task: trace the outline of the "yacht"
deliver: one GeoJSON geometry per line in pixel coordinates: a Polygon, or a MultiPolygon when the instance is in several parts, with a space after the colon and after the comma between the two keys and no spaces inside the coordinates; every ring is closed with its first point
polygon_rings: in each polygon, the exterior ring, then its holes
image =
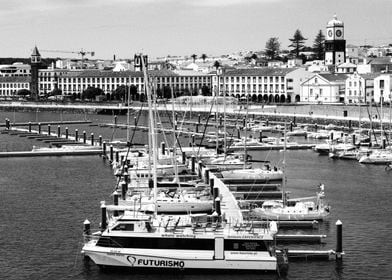
{"type": "Polygon", "coordinates": [[[125,210],[124,214],[114,219],[110,219],[108,225],[103,231],[92,234],[86,229],[85,236],[85,242],[81,252],[100,267],[126,267],[136,270],[144,269],[148,271],[152,269],[186,271],[219,271],[227,273],[242,271],[277,272],[279,268],[274,243],[277,226],[275,222],[268,223],[266,227],[253,227],[252,225],[230,224],[218,216],[210,215],[166,216],[149,216],[125,210]]]}
{"type": "Polygon", "coordinates": [[[390,150],[375,150],[373,152],[362,156],[359,160],[360,163],[367,164],[388,164],[392,163],[392,151],[390,150]]]}
{"type": "Polygon", "coordinates": [[[223,171],[221,173],[223,177],[223,178],[236,179],[242,179],[246,180],[250,179],[254,180],[277,181],[281,181],[283,178],[283,171],[275,167],[271,169],[269,166],[265,168],[240,169],[238,169],[223,171]]]}
{"type": "Polygon", "coordinates": [[[330,211],[329,206],[324,204],[324,185],[320,185],[320,192],[318,192],[316,197],[316,201],[311,200],[311,198],[292,200],[288,201],[287,203],[282,200],[276,200],[266,201],[263,203],[261,208],[256,208],[251,211],[259,218],[267,220],[302,220],[306,220],[310,221],[315,220],[323,220],[329,215],[330,211]]]}

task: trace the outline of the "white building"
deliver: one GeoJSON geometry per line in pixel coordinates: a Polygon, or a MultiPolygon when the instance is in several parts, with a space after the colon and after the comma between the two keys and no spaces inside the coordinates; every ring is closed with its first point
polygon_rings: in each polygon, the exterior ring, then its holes
{"type": "MultiPolygon", "coordinates": [[[[133,98],[138,100],[140,99],[145,100],[144,89],[144,80],[143,73],[139,71],[122,71],[116,72],[110,71],[88,70],[68,71],[57,76],[58,88],[62,91],[63,95],[79,95],[89,87],[99,88],[103,90],[105,94],[112,94],[119,86],[131,85],[136,89],[133,98]]],[[[197,73],[197,76],[192,70],[185,73],[178,74],[172,71],[166,70],[157,70],[148,72],[156,86],[157,95],[163,96],[163,91],[167,88],[174,92],[175,96],[186,94],[197,94],[202,90],[211,86],[211,76],[203,73],[197,73]]]]}
{"type": "Polygon", "coordinates": [[[300,100],[301,102],[320,103],[335,103],[344,102],[344,94],[345,82],[348,76],[344,74],[315,74],[310,78],[304,81],[301,85],[301,91],[300,100]]]}
{"type": "Polygon", "coordinates": [[[238,98],[248,97],[250,99],[254,102],[264,102],[289,103],[293,102],[291,95],[287,95],[287,74],[295,70],[295,68],[273,68],[266,67],[262,68],[252,68],[228,70],[219,77],[219,84],[217,75],[212,76],[212,87],[215,94],[219,91],[219,95],[223,95],[223,92],[226,92],[226,95],[238,98]]]}
{"type": "Polygon", "coordinates": [[[287,87],[286,92],[287,92],[287,96],[290,96],[290,100],[297,102],[300,102],[301,97],[300,99],[301,83],[303,82],[314,75],[314,74],[306,70],[306,69],[302,67],[294,70],[286,74],[287,87]]]}
{"type": "Polygon", "coordinates": [[[8,76],[4,77],[0,77],[0,96],[3,97],[9,97],[16,96],[18,91],[22,89],[30,90],[30,85],[31,77],[25,76],[8,76]]]}
{"type": "Polygon", "coordinates": [[[374,79],[374,102],[376,103],[380,103],[382,99],[383,101],[388,103],[391,102],[392,78],[392,74],[382,74],[380,75],[374,79]]]}
{"type": "Polygon", "coordinates": [[[356,72],[350,75],[349,74],[346,81],[345,92],[345,100],[344,100],[346,104],[359,103],[368,103],[374,100],[374,79],[381,74],[378,73],[360,74],[356,72]]]}

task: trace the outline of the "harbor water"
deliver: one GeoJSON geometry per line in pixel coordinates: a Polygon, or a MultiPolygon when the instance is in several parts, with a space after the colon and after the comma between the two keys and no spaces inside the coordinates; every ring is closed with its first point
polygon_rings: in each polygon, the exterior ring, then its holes
{"type": "MultiPolygon", "coordinates": [[[[93,229],[98,229],[100,214],[99,202],[103,200],[112,202],[111,194],[116,182],[108,163],[98,156],[76,156],[70,157],[0,158],[0,279],[144,279],[148,280],[163,279],[161,274],[133,274],[128,271],[100,271],[98,267],[91,262],[85,262],[81,255],[83,222],[87,218],[91,223],[93,229]]],[[[171,274],[164,277],[168,279],[388,279],[392,269],[392,244],[390,234],[392,230],[392,209],[390,199],[392,195],[392,171],[386,170],[384,166],[362,165],[355,161],[334,160],[324,156],[320,156],[312,150],[286,151],[287,171],[287,187],[291,198],[315,195],[319,184],[324,183],[326,198],[331,207],[331,216],[313,233],[327,234],[325,245],[286,245],[290,248],[311,248],[321,250],[335,249],[336,243],[335,222],[340,219],[343,224],[343,247],[345,254],[341,262],[331,261],[291,261],[288,276],[281,278],[277,275],[243,274],[208,275],[188,274],[171,274]]],[[[11,122],[77,120],[87,119],[93,121],[93,125],[69,125],[69,130],[86,131],[87,135],[101,135],[105,139],[126,139],[126,130],[97,126],[96,124],[113,122],[113,116],[75,114],[52,112],[0,112],[0,122],[9,117],[11,122]]],[[[30,150],[34,146],[44,146],[43,142],[0,133],[0,151],[30,150]]],[[[283,153],[279,151],[251,152],[254,159],[267,160],[278,166],[282,165],[283,153]]],[[[142,144],[145,138],[139,131],[133,141],[142,144]]],[[[126,116],[119,116],[116,121],[126,123],[126,116]]]]}

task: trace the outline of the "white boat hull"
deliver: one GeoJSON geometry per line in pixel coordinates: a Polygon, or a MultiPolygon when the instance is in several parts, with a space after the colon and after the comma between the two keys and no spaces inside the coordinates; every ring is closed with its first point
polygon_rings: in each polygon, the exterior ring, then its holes
{"type": "Polygon", "coordinates": [[[269,252],[262,252],[228,251],[224,252],[223,259],[216,259],[214,255],[214,251],[198,250],[178,250],[140,249],[110,248],[100,248],[96,250],[97,247],[87,244],[83,247],[82,252],[98,265],[103,266],[130,267],[128,268],[143,269],[141,268],[156,269],[197,270],[226,270],[265,271],[277,271],[277,261],[276,257],[270,256],[269,252]]]}
{"type": "Polygon", "coordinates": [[[266,211],[263,209],[257,209],[253,212],[260,218],[266,220],[272,220],[279,221],[277,220],[298,221],[303,221],[324,220],[329,214],[329,212],[323,211],[319,211],[321,212],[316,211],[304,213],[285,213],[283,212],[275,213],[272,211],[266,211]]]}
{"type": "Polygon", "coordinates": [[[237,170],[225,171],[221,172],[223,178],[234,179],[255,180],[263,180],[270,181],[283,180],[283,172],[281,171],[262,171],[255,169],[251,169],[247,170],[237,170]]]}

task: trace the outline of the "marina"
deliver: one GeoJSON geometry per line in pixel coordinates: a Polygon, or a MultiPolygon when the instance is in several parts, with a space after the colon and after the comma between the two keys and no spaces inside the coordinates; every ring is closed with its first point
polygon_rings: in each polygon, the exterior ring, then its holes
{"type": "MultiPolygon", "coordinates": [[[[302,187],[304,183],[309,182],[319,182],[320,179],[316,175],[315,170],[331,170],[331,176],[329,179],[324,172],[323,178],[324,178],[323,182],[327,186],[328,200],[331,204],[332,208],[331,225],[327,228],[326,237],[320,239],[318,238],[319,230],[325,230],[325,223],[314,227],[313,222],[298,224],[296,226],[292,225],[295,229],[295,227],[299,229],[304,228],[315,230],[314,228],[318,228],[316,235],[306,242],[304,241],[301,246],[310,247],[307,249],[297,249],[298,245],[294,245],[292,248],[288,245],[288,253],[289,259],[293,258],[306,259],[310,260],[317,259],[319,254],[321,259],[331,259],[327,256],[335,249],[336,236],[334,222],[338,219],[342,219],[344,223],[346,220],[349,224],[347,228],[345,226],[344,237],[344,247],[345,255],[343,261],[343,265],[349,266],[349,261],[356,258],[356,254],[353,255],[351,246],[355,246],[352,242],[358,243],[354,240],[360,240],[357,242],[366,242],[362,240],[361,235],[354,237],[353,235],[356,228],[351,225],[358,217],[354,215],[355,204],[349,204],[353,209],[348,212],[345,212],[341,210],[350,201],[359,195],[363,195],[369,189],[365,188],[367,180],[375,180],[375,175],[380,181],[383,178],[387,179],[391,175],[382,168],[381,169],[376,166],[373,167],[369,166],[372,171],[373,175],[369,175],[367,179],[363,180],[365,185],[355,192],[353,198],[347,195],[343,195],[347,192],[340,193],[348,187],[347,191],[359,183],[354,175],[356,173],[355,168],[350,162],[336,161],[329,160],[327,157],[321,157],[311,151],[305,151],[305,155],[303,151],[290,151],[288,154],[288,164],[290,168],[287,170],[288,182],[288,189],[290,192],[290,196],[310,196],[314,191],[307,190],[302,187]],[[327,249],[324,253],[320,253],[325,249],[325,245],[321,248],[317,248],[317,243],[322,240],[321,244],[327,244],[327,249]],[[353,169],[351,175],[347,177],[347,171],[353,169]],[[352,183],[342,185],[342,182],[350,182],[346,180],[351,180],[352,183]],[[347,170],[343,174],[339,172],[340,169],[347,170]],[[310,167],[315,164],[317,164],[317,169],[310,167]],[[305,171],[309,169],[309,173],[305,171]],[[337,173],[338,178],[335,177],[337,173]]],[[[299,262],[290,263],[289,275],[301,275],[299,271],[298,272],[299,267],[310,269],[314,266],[313,261],[299,262]]],[[[101,195],[97,194],[99,197],[106,192],[107,193],[112,188],[109,186],[114,184],[114,176],[110,174],[111,170],[105,162],[101,167],[101,169],[106,170],[107,177],[105,180],[113,181],[106,186],[106,191],[102,188],[101,195]]],[[[10,137],[10,141],[26,141],[32,145],[38,140],[31,139],[28,140],[24,137],[18,137],[15,135],[0,134],[4,137],[10,137]]],[[[94,131],[96,135],[101,135],[105,138],[113,132],[108,128],[101,128],[99,132],[94,131]]],[[[85,159],[81,158],[72,159],[72,161],[82,162],[91,161],[98,163],[102,161],[101,159],[86,157],[85,159]]],[[[94,201],[91,201],[91,209],[88,210],[94,213],[98,214],[97,203],[103,198],[99,198],[94,201]]],[[[258,183],[255,186],[260,188],[265,187],[271,189],[279,187],[279,184],[272,185],[268,184],[258,183]]],[[[253,157],[266,159],[266,152],[252,152],[253,157]]],[[[334,269],[334,265],[328,262],[321,266],[325,267],[327,275],[330,269],[334,269]]],[[[75,213],[76,217],[80,217],[79,222],[75,221],[78,225],[87,217],[92,217],[92,214],[81,216],[75,213]]],[[[286,239],[290,238],[290,233],[293,229],[287,229],[288,226],[282,226],[282,230],[286,227],[285,231],[288,231],[286,239]]],[[[240,187],[237,183],[227,182],[227,187],[232,187],[233,185],[237,188],[240,187]]],[[[81,230],[81,226],[71,225],[75,228],[75,234],[81,230]]],[[[83,269],[82,261],[79,256],[79,263],[76,267],[83,269]]],[[[380,187],[383,191],[388,193],[387,186],[384,182],[384,187],[380,187]]],[[[242,188],[250,188],[248,184],[242,183],[242,188]]],[[[351,277],[355,278],[355,273],[345,276],[349,279],[351,277]]],[[[74,253],[71,255],[75,256],[76,244],[72,246],[74,253]]],[[[78,127],[80,131],[86,130],[89,128],[78,127]]],[[[280,158],[281,154],[278,152],[272,152],[279,154],[274,155],[280,158]]],[[[116,132],[125,135],[124,131],[122,130],[116,132]]],[[[108,159],[110,159],[110,150],[108,147],[108,159]]],[[[366,237],[366,229],[361,233],[366,237]]],[[[383,186],[383,182],[379,182],[378,186],[383,186]]],[[[98,224],[98,222],[92,220],[92,224],[98,224]]],[[[267,158],[272,161],[271,155],[270,154],[267,158]]],[[[368,208],[372,211],[379,211],[377,210],[372,208],[368,208]]],[[[367,223],[370,227],[371,222],[368,219],[367,223]]],[[[383,230],[380,229],[378,233],[383,234],[383,230]]],[[[31,160],[35,162],[40,159],[32,159],[31,160]]],[[[366,243],[360,243],[366,248],[366,243]]],[[[64,186],[65,191],[68,193],[68,189],[64,186]]],[[[62,164],[68,162],[61,160],[62,164]]],[[[44,160],[50,162],[52,161],[48,159],[44,160]]],[[[227,206],[226,202],[221,204],[227,206]]],[[[115,160],[115,156],[113,154],[113,160],[115,160]]],[[[325,279],[330,279],[326,275],[325,279]]],[[[110,201],[109,196],[106,200],[110,201]]],[[[247,189],[243,189],[244,193],[247,189]]],[[[196,163],[196,170],[198,165],[196,163]]],[[[321,275],[323,273],[321,268],[321,275]]],[[[368,205],[367,201],[365,204],[368,205]]],[[[377,228],[374,224],[373,226],[377,228]]]]}

